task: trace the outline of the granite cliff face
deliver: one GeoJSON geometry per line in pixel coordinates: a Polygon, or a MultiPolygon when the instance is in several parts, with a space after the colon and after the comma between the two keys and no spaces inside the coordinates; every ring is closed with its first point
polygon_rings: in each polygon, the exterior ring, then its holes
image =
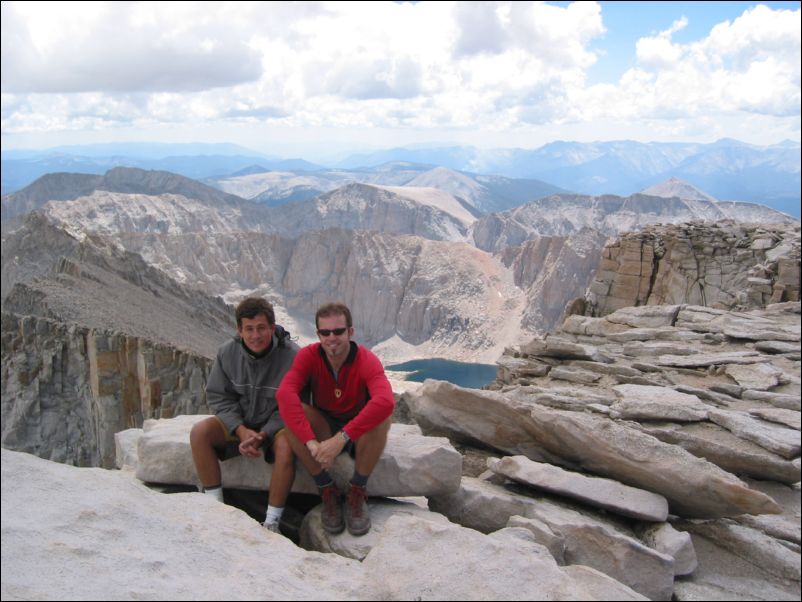
{"type": "Polygon", "coordinates": [[[464,243],[427,240],[419,237],[331,229],[308,233],[296,240],[260,233],[177,236],[122,234],[117,238],[130,250],[139,253],[179,281],[187,281],[213,295],[225,295],[235,291],[258,291],[272,300],[282,315],[298,322],[298,332],[308,329],[316,308],[326,300],[342,299],[358,317],[357,340],[370,346],[397,336],[410,345],[428,344],[458,355],[480,357],[491,362],[518,328],[519,320],[509,320],[521,313],[525,298],[513,282],[512,275],[497,258],[464,243]]]}
{"type": "Polygon", "coordinates": [[[506,248],[499,253],[503,262],[513,273],[515,284],[524,290],[527,301],[521,323],[522,329],[534,332],[550,331],[560,324],[566,309],[566,299],[582,297],[590,284],[600,254],[607,238],[598,231],[587,228],[567,236],[534,236],[521,245],[506,248]]]}
{"type": "Polygon", "coordinates": [[[36,316],[22,316],[2,312],[2,447],[27,452],[62,463],[84,466],[114,467],[115,453],[114,433],[141,425],[145,419],[209,412],[205,400],[205,384],[211,365],[210,359],[144,338],[107,330],[94,329],[36,316]]]}
{"type": "MultiPolygon", "coordinates": [[[[409,347],[431,342],[421,355],[437,349],[449,356],[493,361],[485,352],[505,345],[494,328],[487,346],[480,343],[477,328],[488,321],[482,313],[494,294],[504,300],[503,307],[513,312],[498,322],[514,323],[531,332],[544,332],[558,325],[567,301],[582,296],[590,283],[606,235],[656,220],[674,221],[690,215],[716,219],[726,214],[731,204],[640,195],[629,197],[588,197],[557,195],[476,221],[467,206],[452,195],[426,188],[393,188],[353,183],[309,201],[271,208],[255,204],[224,204],[218,207],[173,194],[149,196],[102,192],[70,202],[49,203],[46,213],[73,230],[101,232],[180,282],[231,300],[250,291],[268,295],[285,314],[297,333],[305,327],[316,303],[335,297],[345,299],[365,311],[360,337],[369,345],[397,337],[409,347]],[[460,295],[478,296],[471,283],[487,282],[488,269],[493,266],[490,280],[511,281],[520,291],[490,285],[478,304],[460,295]],[[472,235],[482,253],[459,242],[472,235]],[[416,242],[403,238],[402,234],[416,234],[416,242]],[[455,278],[447,277],[453,263],[455,278]],[[467,313],[454,314],[459,306],[467,313]],[[523,295],[525,307],[519,307],[523,295]]],[[[786,216],[765,208],[756,208],[763,219],[786,216]]],[[[519,336],[506,326],[502,334],[512,344],[519,336]]],[[[707,303],[703,298],[688,297],[688,302],[707,303]]],[[[664,287],[671,289],[675,283],[668,278],[664,287]]],[[[719,288],[732,290],[729,282],[719,288]]]]}
{"type": "Polygon", "coordinates": [[[235,331],[230,309],[223,303],[180,285],[136,256],[94,235],[74,235],[48,222],[43,215],[31,214],[22,226],[3,240],[2,397],[2,446],[25,451],[58,461],[84,466],[112,466],[114,455],[114,432],[140,424],[148,418],[206,411],[205,382],[216,348],[235,331]]]}
{"type": "MultiPolygon", "coordinates": [[[[434,240],[465,240],[467,227],[476,219],[453,196],[428,188],[430,201],[422,194],[413,199],[400,188],[389,188],[353,183],[305,202],[295,203],[272,209],[270,220],[275,231],[287,236],[296,237],[305,232],[333,228],[376,231],[386,233],[411,234],[434,240]]],[[[415,190],[427,190],[418,188],[409,190],[412,195],[415,190]]]]}
{"type": "Polygon", "coordinates": [[[607,245],[586,299],[588,315],[602,316],[627,306],[687,303],[730,309],[754,309],[773,303],[799,300],[800,282],[800,225],[753,225],[724,222],[714,224],[697,222],[688,224],[648,226],[639,232],[628,233],[607,245]]]}
{"type": "Polygon", "coordinates": [[[292,203],[279,207],[271,207],[249,202],[213,202],[179,193],[167,192],[159,194],[97,190],[68,202],[51,202],[43,209],[50,217],[83,231],[110,234],[129,232],[143,233],[156,232],[176,235],[197,232],[213,233],[264,232],[295,239],[305,233],[334,228],[417,235],[434,240],[465,241],[467,229],[476,218],[459,200],[444,192],[425,188],[398,189],[356,184],[351,184],[307,201],[292,203]]]}

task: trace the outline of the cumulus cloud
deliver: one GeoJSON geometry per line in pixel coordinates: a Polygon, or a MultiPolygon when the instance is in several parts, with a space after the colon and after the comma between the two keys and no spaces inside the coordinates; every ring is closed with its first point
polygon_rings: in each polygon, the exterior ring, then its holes
{"type": "Polygon", "coordinates": [[[656,36],[639,39],[636,45],[636,56],[639,64],[647,68],[662,68],[669,67],[677,62],[682,57],[682,48],[678,45],[672,43],[671,36],[687,26],[688,22],[687,18],[683,17],[679,20],[674,22],[671,28],[660,33],[656,36]]]}
{"type": "Polygon", "coordinates": [[[287,2],[245,3],[145,2],[2,3],[2,121],[3,133],[45,130],[206,123],[278,123],[283,127],[436,128],[500,130],[573,123],[637,123],[649,127],[680,118],[706,128],[715,115],[748,115],[798,121],[800,98],[800,11],[776,11],[760,5],[714,27],[704,39],[679,44],[673,37],[689,24],[684,16],[659,33],[641,38],[632,50],[638,63],[617,81],[588,86],[587,74],[602,50],[594,48],[605,32],[602,7],[594,1],[557,6],[540,2],[492,2],[287,2]]]}
{"type": "Polygon", "coordinates": [[[506,26],[507,20],[504,13],[502,3],[496,2],[466,2],[457,5],[454,12],[455,23],[457,30],[454,51],[455,57],[462,57],[485,53],[495,54],[503,52],[509,43],[509,37],[506,26]]]}
{"type": "Polygon", "coordinates": [[[243,41],[243,26],[226,18],[223,22],[216,19],[223,7],[211,2],[200,12],[181,3],[155,6],[147,3],[90,3],[36,2],[32,3],[2,3],[2,88],[4,92],[35,93],[174,91],[194,91],[230,86],[258,79],[261,73],[261,57],[243,41]]]}
{"type": "MultiPolygon", "coordinates": [[[[775,11],[760,5],[745,12],[737,19],[716,25],[705,39],[684,45],[672,44],[670,38],[675,28],[638,42],[639,73],[627,75],[630,79],[647,78],[652,83],[646,112],[671,116],[677,111],[753,112],[781,116],[798,114],[800,103],[800,11],[775,11]]],[[[627,80],[622,80],[621,91],[627,90],[627,80]]]]}
{"type": "Polygon", "coordinates": [[[319,61],[305,65],[305,90],[312,95],[331,94],[356,100],[387,98],[412,98],[422,93],[421,79],[422,73],[420,65],[414,60],[408,57],[373,57],[366,53],[363,55],[335,61],[319,61]]]}

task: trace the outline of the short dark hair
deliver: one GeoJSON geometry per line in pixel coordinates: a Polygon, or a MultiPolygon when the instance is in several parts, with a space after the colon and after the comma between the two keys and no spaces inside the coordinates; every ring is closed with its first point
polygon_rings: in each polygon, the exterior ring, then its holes
{"type": "Polygon", "coordinates": [[[244,299],[237,305],[235,313],[236,316],[237,328],[241,328],[243,318],[252,319],[261,314],[264,314],[270,326],[275,325],[275,314],[272,304],[262,298],[254,297],[249,297],[244,299]]]}
{"type": "Polygon", "coordinates": [[[345,316],[347,327],[352,327],[352,318],[351,313],[348,307],[341,303],[324,303],[317,311],[315,317],[316,328],[319,328],[319,318],[324,317],[328,317],[336,315],[341,315],[345,316]]]}

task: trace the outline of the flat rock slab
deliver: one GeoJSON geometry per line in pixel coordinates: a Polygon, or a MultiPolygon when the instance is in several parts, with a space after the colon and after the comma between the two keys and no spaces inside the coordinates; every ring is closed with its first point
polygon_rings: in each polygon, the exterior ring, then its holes
{"type": "Polygon", "coordinates": [[[581,501],[589,505],[605,509],[617,514],[642,520],[660,522],[665,521],[668,515],[668,504],[666,499],[661,495],[624,485],[610,479],[591,477],[565,470],[553,465],[535,462],[523,456],[510,456],[500,459],[488,459],[488,466],[493,472],[500,474],[520,483],[581,501]]]}
{"type": "Polygon", "coordinates": [[[760,408],[748,410],[750,414],[758,417],[764,420],[784,425],[797,430],[802,430],[802,414],[796,411],[778,408],[760,408]]]}
{"type": "Polygon", "coordinates": [[[653,600],[668,600],[671,596],[673,581],[673,558],[648,547],[623,530],[611,519],[576,511],[543,498],[536,499],[509,491],[505,488],[482,480],[465,477],[457,493],[430,498],[430,508],[445,515],[452,521],[482,532],[502,530],[514,516],[536,519],[564,541],[564,563],[590,566],[614,578],[653,600]]]}
{"type": "Polygon", "coordinates": [[[565,537],[565,563],[591,566],[616,579],[654,600],[670,600],[674,578],[673,557],[650,547],[616,527],[613,522],[591,517],[584,513],[547,500],[541,499],[530,507],[528,517],[536,518],[546,524],[554,532],[565,537]]]}
{"type": "Polygon", "coordinates": [[[622,308],[604,317],[608,322],[623,324],[636,328],[652,327],[672,326],[676,319],[681,307],[680,305],[642,305],[644,306],[622,308]]]}
{"type": "Polygon", "coordinates": [[[718,517],[744,514],[778,513],[781,509],[769,496],[751,489],[736,477],[711,463],[696,457],[676,446],[663,443],[650,436],[601,416],[538,408],[534,408],[531,413],[535,426],[533,434],[549,449],[561,449],[566,458],[597,474],[614,478],[619,481],[663,495],[668,499],[672,513],[692,517],[718,517]]]}
{"type": "Polygon", "coordinates": [[[378,542],[361,564],[364,573],[378,576],[364,585],[360,598],[368,600],[597,600],[641,600],[645,599],[628,587],[607,576],[592,570],[568,570],[558,566],[545,547],[533,541],[531,535],[523,529],[505,528],[489,536],[451,523],[434,522],[415,516],[394,515],[387,520],[378,542]]]}
{"type": "Polygon", "coordinates": [[[663,355],[657,357],[654,361],[657,365],[670,367],[697,368],[723,364],[748,364],[762,362],[763,360],[759,353],[751,351],[736,351],[732,352],[710,353],[701,353],[689,356],[663,355]]]}
{"type": "Polygon", "coordinates": [[[644,431],[664,442],[678,445],[694,455],[705,459],[733,474],[764,480],[769,479],[788,484],[796,483],[801,479],[799,466],[750,441],[739,437],[723,427],[709,422],[683,424],[669,423],[642,425],[644,431]]]}
{"type": "Polygon", "coordinates": [[[707,419],[709,407],[694,395],[684,393],[665,387],[625,384],[612,387],[620,399],[611,405],[611,417],[627,420],[663,420],[683,422],[701,421],[707,419]]]}
{"type": "Polygon", "coordinates": [[[759,401],[764,401],[778,408],[793,410],[799,412],[802,408],[802,402],[799,396],[763,391],[752,390],[750,389],[742,392],[742,398],[746,400],[759,401]]]}
{"type": "MultiPolygon", "coordinates": [[[[462,457],[445,438],[423,436],[415,425],[392,424],[386,447],[368,483],[368,494],[379,496],[403,496],[434,495],[456,490],[461,475],[462,457]]],[[[198,485],[188,434],[195,423],[208,417],[201,415],[146,421],[138,445],[138,465],[136,471],[136,477],[145,482],[198,485]]],[[[240,456],[221,463],[223,487],[267,490],[273,467],[261,458],[248,458],[240,456]]],[[[353,461],[348,454],[340,454],[330,472],[340,486],[345,486],[353,474],[353,461]]],[[[299,463],[292,492],[317,494],[318,490],[311,478],[299,463]]]]}
{"type": "Polygon", "coordinates": [[[800,353],[799,344],[795,343],[779,341],[760,341],[755,344],[755,349],[768,353],[774,354],[795,353],[800,353]]]}
{"type": "Polygon", "coordinates": [[[674,525],[679,529],[703,536],[742,558],[747,558],[754,564],[770,574],[783,579],[799,582],[801,577],[800,564],[800,554],[784,546],[777,540],[759,530],[737,524],[727,519],[720,519],[711,521],[679,521],[674,525]]]}
{"type": "Polygon", "coordinates": [[[527,355],[549,357],[568,359],[579,359],[607,363],[614,362],[611,358],[592,346],[575,343],[566,339],[554,336],[549,336],[544,339],[536,338],[520,347],[521,351],[527,355]]]}
{"type": "Polygon", "coordinates": [[[698,354],[699,350],[687,345],[682,345],[678,343],[657,341],[650,339],[646,342],[641,341],[627,342],[624,346],[623,351],[626,356],[637,357],[667,355],[675,355],[680,356],[698,354]]]}
{"type": "Polygon", "coordinates": [[[777,386],[783,373],[781,371],[767,363],[758,363],[749,365],[737,365],[733,364],[726,366],[725,373],[736,381],[738,385],[746,389],[751,389],[765,391],[777,386]]]}
{"type": "Polygon", "coordinates": [[[453,433],[458,437],[475,439],[514,455],[524,455],[533,460],[566,466],[579,466],[596,475],[615,479],[625,484],[657,493],[667,498],[672,513],[694,518],[712,518],[745,514],[777,513],[781,509],[769,496],[753,490],[733,475],[677,446],[664,443],[634,428],[602,416],[579,412],[555,410],[545,407],[511,400],[496,392],[465,389],[449,383],[429,380],[408,399],[409,408],[422,427],[453,433]]]}
{"type": "Polygon", "coordinates": [[[800,341],[800,324],[778,324],[776,320],[751,314],[735,314],[721,310],[699,306],[683,306],[680,310],[675,325],[680,328],[685,328],[699,332],[720,333],[735,339],[742,339],[758,341],[781,341],[785,342],[800,341]]]}
{"type": "Polygon", "coordinates": [[[751,441],[787,459],[791,459],[800,455],[800,435],[798,431],[778,424],[773,424],[754,418],[749,413],[724,410],[712,410],[709,415],[710,420],[729,430],[738,436],[751,441]]]}

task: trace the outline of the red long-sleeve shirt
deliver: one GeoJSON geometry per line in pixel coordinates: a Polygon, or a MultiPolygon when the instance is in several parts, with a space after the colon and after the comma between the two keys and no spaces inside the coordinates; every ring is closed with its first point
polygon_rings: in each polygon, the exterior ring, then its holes
{"type": "Polygon", "coordinates": [[[366,348],[351,341],[351,349],[348,357],[340,369],[336,379],[320,342],[310,345],[298,352],[289,371],[284,376],[276,396],[278,400],[280,413],[288,428],[304,443],[317,438],[301,407],[301,392],[308,388],[312,395],[312,405],[339,420],[348,420],[343,429],[351,439],[356,440],[362,435],[376,427],[392,414],[395,404],[392,389],[379,358],[366,348]],[[341,393],[339,397],[334,392],[339,389],[341,393]]]}

